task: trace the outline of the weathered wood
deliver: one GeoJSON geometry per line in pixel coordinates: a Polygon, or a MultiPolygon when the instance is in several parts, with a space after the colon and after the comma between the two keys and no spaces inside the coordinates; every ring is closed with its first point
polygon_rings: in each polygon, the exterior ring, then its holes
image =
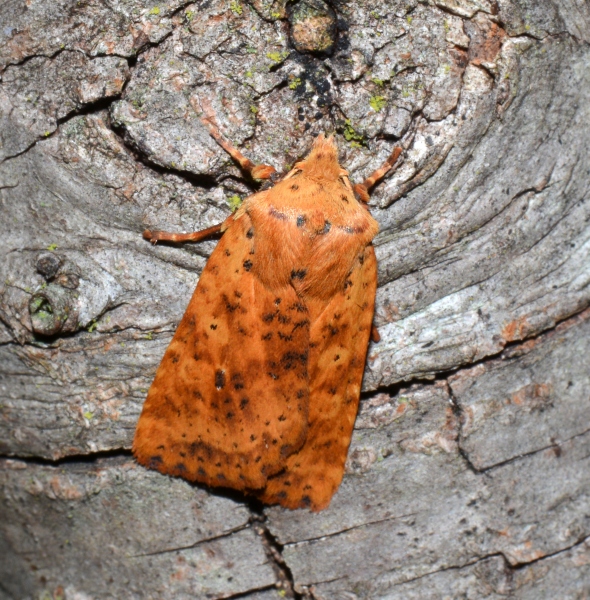
{"type": "Polygon", "coordinates": [[[249,525],[250,512],[242,505],[193,487],[181,480],[162,477],[137,466],[134,462],[109,459],[93,464],[65,464],[58,467],[32,465],[16,461],[5,460],[0,463],[0,478],[3,491],[4,551],[13,561],[0,567],[3,590],[15,599],[37,595],[37,590],[46,590],[55,597],[57,588],[62,587],[67,599],[79,594],[99,598],[135,598],[140,597],[169,598],[221,597],[275,584],[276,579],[260,538],[249,525]]]}
{"type": "Polygon", "coordinates": [[[590,122],[590,8],[587,3],[551,0],[314,1],[221,0],[192,4],[177,2],[9,2],[0,13],[0,438],[2,492],[0,524],[0,598],[223,597],[234,595],[269,600],[286,591],[321,598],[579,598],[588,593],[589,409],[590,204],[588,191],[590,122]],[[330,508],[319,515],[258,508],[246,499],[226,496],[134,467],[128,451],[145,393],[215,241],[181,247],[148,244],[140,235],[145,228],[190,232],[223,221],[236,199],[255,189],[208,134],[198,117],[212,110],[223,133],[254,161],[285,168],[308,150],[315,134],[335,131],[343,162],[355,181],[363,181],[400,142],[406,150],[399,169],[376,188],[370,204],[381,229],[376,242],[380,278],[376,318],[382,341],[371,345],[364,382],[365,393],[344,481],[330,508]]]}
{"type": "MultiPolygon", "coordinates": [[[[449,572],[455,573],[456,593],[473,581],[482,590],[494,579],[504,583],[493,584],[516,592],[527,581],[514,568],[575,547],[581,554],[590,523],[586,508],[590,500],[590,432],[586,419],[572,430],[570,395],[553,393],[549,410],[554,431],[543,431],[543,414],[531,418],[538,431],[528,427],[521,428],[497,410],[506,397],[497,381],[485,371],[476,376],[477,367],[451,378],[451,389],[445,381],[403,390],[391,398],[384,394],[364,403],[350,451],[349,472],[329,509],[317,515],[271,509],[267,512],[270,529],[284,547],[283,554],[300,586],[314,586],[317,598],[334,598],[353,588],[359,598],[403,598],[407,590],[428,590],[427,580],[449,581],[449,572]],[[480,391],[479,431],[492,433],[499,423],[508,427],[502,439],[513,435],[506,451],[497,439],[492,457],[498,462],[485,461],[481,470],[471,466],[471,457],[477,458],[489,447],[485,435],[471,439],[467,432],[475,430],[472,406],[459,399],[456,405],[449,393],[460,381],[480,391]],[[486,561],[495,556],[503,560],[486,561]]],[[[584,322],[574,318],[566,327],[520,348],[518,353],[508,349],[503,358],[488,365],[491,373],[498,369],[526,372],[531,388],[541,389],[556,372],[539,368],[544,364],[569,364],[569,370],[584,366],[587,377],[590,340],[587,331],[590,315],[586,313],[584,322]]],[[[571,574],[571,597],[584,580],[587,569],[571,574]]],[[[579,403],[588,415],[588,394],[579,403]]],[[[509,416],[515,410],[505,405],[509,416]]],[[[505,373],[505,386],[511,380],[505,373]]]]}

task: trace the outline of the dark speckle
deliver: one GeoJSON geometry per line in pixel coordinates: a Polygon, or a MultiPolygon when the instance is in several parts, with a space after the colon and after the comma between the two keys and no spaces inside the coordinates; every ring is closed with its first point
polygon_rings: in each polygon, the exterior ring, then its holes
{"type": "Polygon", "coordinates": [[[148,462],[148,467],[153,469],[156,468],[156,469],[162,464],[162,460],[161,456],[157,455],[150,457],[150,458],[148,462]]]}
{"type": "Polygon", "coordinates": [[[277,298],[274,300],[274,304],[278,306],[281,302],[281,298],[277,298]]]}
{"type": "Polygon", "coordinates": [[[275,208],[271,206],[269,210],[269,215],[279,220],[284,220],[282,221],[288,220],[288,219],[287,215],[281,212],[276,210],[275,208]]]}
{"type": "Polygon", "coordinates": [[[291,185],[290,188],[293,191],[297,191],[299,188],[298,184],[295,183],[291,185]]]}
{"type": "Polygon", "coordinates": [[[329,221],[325,221],[324,227],[321,233],[323,234],[327,234],[330,230],[331,228],[331,224],[329,221]]]}
{"type": "Polygon", "coordinates": [[[270,323],[274,320],[275,314],[276,313],[268,313],[264,315],[263,316],[263,321],[266,323],[270,323]]]}
{"type": "Polygon", "coordinates": [[[244,397],[240,401],[240,408],[243,410],[248,405],[249,401],[249,399],[244,397]]]}
{"type": "Polygon", "coordinates": [[[311,499],[308,495],[304,495],[301,500],[301,507],[307,508],[307,507],[311,506],[311,499]]]}
{"type": "Polygon", "coordinates": [[[244,384],[242,375],[239,373],[235,373],[231,378],[232,383],[235,390],[239,390],[244,388],[244,384]]]}
{"type": "Polygon", "coordinates": [[[254,236],[254,229],[251,227],[246,234],[246,237],[250,239],[254,236]]]}
{"type": "Polygon", "coordinates": [[[225,385],[226,380],[225,376],[225,372],[222,370],[217,370],[215,374],[215,387],[218,389],[223,389],[225,385]]]}
{"type": "Polygon", "coordinates": [[[340,194],[342,195],[340,197],[343,202],[348,203],[349,203],[348,197],[344,194],[340,194]]]}
{"type": "Polygon", "coordinates": [[[229,420],[233,419],[234,415],[234,413],[230,411],[226,413],[226,418],[229,420]]]}
{"type": "Polygon", "coordinates": [[[306,221],[306,217],[303,215],[299,215],[296,221],[297,227],[302,227],[305,225],[306,221]]]}
{"type": "Polygon", "coordinates": [[[243,266],[246,271],[250,271],[253,265],[252,261],[251,260],[247,260],[243,262],[243,266]]]}
{"type": "Polygon", "coordinates": [[[291,279],[297,279],[301,280],[305,277],[307,273],[307,269],[300,269],[298,270],[292,270],[291,273],[291,279]]]}
{"type": "Polygon", "coordinates": [[[211,324],[210,327],[211,330],[216,330],[217,328],[217,324],[211,324]]]}

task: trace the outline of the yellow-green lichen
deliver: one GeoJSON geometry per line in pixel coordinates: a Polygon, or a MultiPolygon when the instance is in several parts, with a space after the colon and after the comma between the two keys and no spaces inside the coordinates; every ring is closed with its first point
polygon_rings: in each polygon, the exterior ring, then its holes
{"type": "Polygon", "coordinates": [[[227,199],[228,204],[233,213],[234,212],[241,206],[242,200],[239,195],[233,195],[227,199]]]}
{"type": "Polygon", "coordinates": [[[364,137],[360,134],[356,132],[352,126],[350,119],[345,119],[345,126],[343,134],[344,138],[349,142],[351,147],[358,148],[362,146],[364,142],[364,137]]]}
{"type": "Polygon", "coordinates": [[[372,96],[369,101],[369,103],[372,109],[376,112],[378,112],[383,109],[386,105],[386,98],[383,96],[372,96]]]}
{"type": "Polygon", "coordinates": [[[230,3],[230,7],[231,11],[235,13],[236,15],[241,16],[243,12],[243,8],[241,4],[238,0],[234,0],[230,3]]]}
{"type": "Polygon", "coordinates": [[[47,248],[47,250],[52,252],[58,249],[58,245],[54,243],[51,243],[47,248]]]}
{"type": "Polygon", "coordinates": [[[158,6],[154,6],[149,12],[150,15],[159,15],[160,13],[160,9],[158,6]]]}
{"type": "Polygon", "coordinates": [[[294,77],[290,80],[289,87],[292,90],[294,90],[301,85],[302,82],[300,77],[294,77]]]}
{"type": "Polygon", "coordinates": [[[289,52],[283,51],[281,52],[270,52],[266,54],[267,58],[268,58],[277,64],[280,63],[286,59],[289,54],[289,52]]]}

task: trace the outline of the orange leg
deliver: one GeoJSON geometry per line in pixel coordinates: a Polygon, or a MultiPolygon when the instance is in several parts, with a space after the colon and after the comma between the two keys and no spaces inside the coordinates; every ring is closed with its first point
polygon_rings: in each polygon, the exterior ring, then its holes
{"type": "Polygon", "coordinates": [[[212,120],[212,117],[203,117],[201,121],[208,129],[210,134],[223,149],[240,165],[241,169],[249,174],[254,180],[261,180],[270,179],[275,172],[276,174],[276,169],[269,165],[256,165],[242,154],[241,152],[222,136],[219,130],[212,120]]]}
{"type": "Polygon", "coordinates": [[[401,147],[397,146],[382,166],[376,170],[367,178],[362,183],[353,185],[353,188],[360,200],[367,203],[369,199],[369,189],[382,179],[393,166],[399,157],[402,151],[401,147]]]}
{"type": "Polygon", "coordinates": [[[182,242],[199,242],[206,238],[218,233],[221,232],[223,224],[219,224],[200,231],[183,234],[179,233],[172,233],[160,231],[156,231],[144,230],[143,234],[143,238],[155,244],[159,241],[182,242]]]}
{"type": "Polygon", "coordinates": [[[231,214],[224,222],[202,230],[185,234],[181,233],[174,233],[159,231],[144,230],[143,234],[143,238],[155,244],[159,241],[178,242],[199,242],[209,237],[219,233],[223,233],[233,221],[235,215],[231,214]]]}

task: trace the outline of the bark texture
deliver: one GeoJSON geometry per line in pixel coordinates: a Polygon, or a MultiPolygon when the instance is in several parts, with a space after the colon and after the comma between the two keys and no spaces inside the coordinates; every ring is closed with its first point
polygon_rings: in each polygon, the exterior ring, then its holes
{"type": "Polygon", "coordinates": [[[0,15],[0,533],[0,599],[243,598],[265,600],[284,597],[347,600],[440,599],[582,599],[590,596],[590,152],[590,7],[578,0],[298,0],[121,1],[9,0],[0,15]],[[223,221],[234,202],[254,189],[210,137],[198,117],[213,110],[224,134],[253,160],[285,168],[307,151],[318,132],[336,132],[343,164],[358,182],[383,162],[396,142],[406,149],[400,168],[377,187],[370,203],[381,230],[375,242],[380,271],[376,318],[382,341],[371,345],[364,380],[364,394],[343,483],[329,509],[319,514],[262,507],[238,494],[227,496],[137,467],[128,451],[145,394],[215,242],[183,247],[151,246],[140,237],[143,228],[193,231],[223,221]]]}

